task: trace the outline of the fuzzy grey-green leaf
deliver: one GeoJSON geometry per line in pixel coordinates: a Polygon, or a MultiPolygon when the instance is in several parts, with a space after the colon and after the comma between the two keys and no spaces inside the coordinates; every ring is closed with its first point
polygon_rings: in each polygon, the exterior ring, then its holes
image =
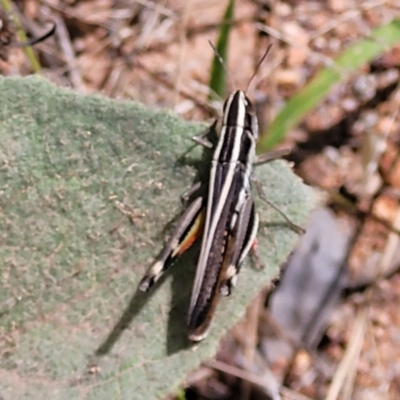
{"type": "MultiPolygon", "coordinates": [[[[139,280],[153,258],[162,247],[164,226],[181,210],[179,196],[192,182],[195,172],[191,166],[176,164],[179,158],[191,144],[190,137],[202,127],[182,121],[164,111],[151,111],[138,104],[111,100],[97,96],[84,96],[54,86],[41,78],[8,79],[0,77],[0,208],[0,254],[1,258],[0,323],[0,396],[5,399],[42,398],[65,399],[106,399],[115,398],[156,399],[175,389],[187,373],[198,365],[200,361],[214,354],[221,336],[238,320],[253,297],[275,275],[297,239],[278,214],[260,202],[258,206],[261,216],[259,243],[262,258],[268,267],[263,271],[256,271],[245,265],[239,279],[238,285],[231,297],[222,299],[209,336],[194,348],[187,341],[185,323],[195,265],[195,250],[178,262],[152,293],[146,294],[136,291],[139,280]]],[[[312,191],[303,185],[284,162],[277,162],[258,168],[257,174],[271,200],[299,224],[303,223],[313,205],[312,191]]]]}

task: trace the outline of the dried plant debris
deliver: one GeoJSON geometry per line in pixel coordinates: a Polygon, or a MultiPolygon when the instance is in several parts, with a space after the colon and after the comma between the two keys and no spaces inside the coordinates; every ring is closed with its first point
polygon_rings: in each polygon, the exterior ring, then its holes
{"type": "Polygon", "coordinates": [[[1,7],[0,10],[0,59],[7,61],[12,43],[14,43],[16,39],[16,32],[15,27],[12,23],[7,14],[1,7]]]}
{"type": "Polygon", "coordinates": [[[45,40],[54,34],[57,25],[53,22],[51,22],[51,27],[41,36],[32,38],[23,42],[18,42],[16,39],[16,28],[14,24],[11,20],[7,13],[0,7],[0,57],[3,61],[7,61],[9,57],[11,48],[19,47],[30,46],[34,45],[45,40]]]}

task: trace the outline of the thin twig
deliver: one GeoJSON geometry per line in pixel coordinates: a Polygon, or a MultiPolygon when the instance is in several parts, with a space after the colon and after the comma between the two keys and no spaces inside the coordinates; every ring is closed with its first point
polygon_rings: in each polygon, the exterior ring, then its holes
{"type": "Polygon", "coordinates": [[[64,55],[64,59],[68,67],[68,74],[73,87],[80,91],[84,91],[84,86],[81,74],[78,65],[74,49],[71,42],[68,31],[63,20],[59,15],[53,16],[57,26],[57,36],[59,40],[60,47],[64,55]]]}
{"type": "Polygon", "coordinates": [[[358,311],[347,348],[343,357],[336,370],[327,394],[324,400],[336,400],[345,385],[347,378],[352,376],[351,371],[357,368],[358,363],[365,333],[365,329],[367,320],[367,307],[362,305],[362,308],[358,311]]]}

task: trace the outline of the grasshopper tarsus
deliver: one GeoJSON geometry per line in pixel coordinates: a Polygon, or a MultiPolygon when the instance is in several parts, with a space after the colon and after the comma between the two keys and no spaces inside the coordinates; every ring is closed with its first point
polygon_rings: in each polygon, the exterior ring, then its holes
{"type": "Polygon", "coordinates": [[[196,192],[200,191],[202,184],[201,182],[197,182],[184,192],[182,193],[180,197],[182,205],[183,204],[187,204],[190,199],[196,192]]]}
{"type": "Polygon", "coordinates": [[[251,249],[251,254],[254,260],[256,267],[260,270],[262,270],[266,268],[265,264],[262,262],[260,256],[258,252],[258,243],[257,238],[253,243],[251,249]]]}

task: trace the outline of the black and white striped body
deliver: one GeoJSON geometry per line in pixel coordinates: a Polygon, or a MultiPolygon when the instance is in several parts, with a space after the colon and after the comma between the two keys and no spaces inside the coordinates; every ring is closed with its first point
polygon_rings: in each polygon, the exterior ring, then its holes
{"type": "Polygon", "coordinates": [[[238,90],[228,98],[224,105],[222,124],[212,162],[209,181],[206,209],[205,222],[199,258],[189,311],[188,323],[189,327],[189,339],[196,341],[203,339],[207,333],[208,328],[220,294],[229,294],[232,280],[236,275],[241,263],[248,252],[255,237],[258,225],[258,219],[254,210],[254,206],[250,191],[250,181],[255,154],[256,142],[258,134],[258,126],[256,117],[251,103],[243,91],[238,90]]]}
{"type": "Polygon", "coordinates": [[[256,142],[258,135],[258,126],[256,117],[251,103],[243,91],[238,90],[228,98],[224,105],[223,116],[219,129],[215,123],[206,132],[209,141],[201,138],[195,138],[197,142],[213,150],[209,176],[203,176],[201,184],[193,186],[202,188],[201,194],[194,198],[180,218],[170,239],[148,272],[140,282],[139,288],[144,291],[149,290],[175,261],[182,254],[202,235],[201,247],[188,315],[188,338],[193,341],[202,340],[206,335],[220,296],[229,294],[234,284],[241,265],[255,239],[258,227],[258,220],[250,190],[250,182],[255,155],[256,142]]]}

